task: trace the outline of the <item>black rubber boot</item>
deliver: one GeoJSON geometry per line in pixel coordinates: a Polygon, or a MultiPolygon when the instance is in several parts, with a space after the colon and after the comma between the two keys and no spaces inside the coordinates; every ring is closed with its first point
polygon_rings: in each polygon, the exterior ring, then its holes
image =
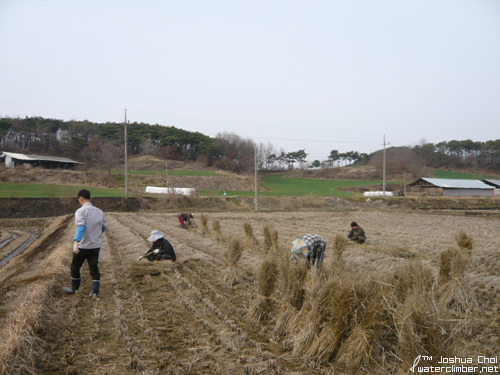
{"type": "Polygon", "coordinates": [[[81,279],[73,279],[72,277],[71,282],[71,287],[64,287],[62,288],[65,293],[70,294],[75,294],[75,292],[79,289],[81,281],[81,279]]]}
{"type": "Polygon", "coordinates": [[[90,294],[89,295],[90,298],[94,298],[92,297],[98,298],[100,285],[100,281],[98,280],[93,280],[92,283],[92,290],[90,294]]]}

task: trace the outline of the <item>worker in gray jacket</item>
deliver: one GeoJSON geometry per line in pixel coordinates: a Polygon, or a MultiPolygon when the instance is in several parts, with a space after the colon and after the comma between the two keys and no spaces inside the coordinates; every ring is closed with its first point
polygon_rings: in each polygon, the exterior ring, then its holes
{"type": "Polygon", "coordinates": [[[76,232],[73,241],[73,257],[70,269],[71,271],[71,287],[63,287],[63,291],[69,294],[73,294],[79,289],[81,282],[80,270],[86,259],[92,280],[92,289],[89,296],[97,298],[99,294],[100,282],[100,273],[98,265],[99,253],[101,246],[102,235],[106,229],[107,225],[103,212],[98,208],[93,206],[91,202],[91,195],[88,190],[83,189],[78,192],[78,199],[81,206],[75,213],[75,220],[76,232]]]}

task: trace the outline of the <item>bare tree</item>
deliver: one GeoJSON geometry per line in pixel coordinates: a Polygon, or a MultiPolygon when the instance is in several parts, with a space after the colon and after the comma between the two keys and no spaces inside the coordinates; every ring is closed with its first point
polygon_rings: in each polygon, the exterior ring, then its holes
{"type": "Polygon", "coordinates": [[[254,167],[254,160],[256,145],[254,141],[250,139],[245,139],[234,133],[225,132],[221,133],[218,133],[216,137],[216,143],[220,146],[223,152],[220,159],[214,164],[220,168],[232,171],[238,173],[247,173],[253,171],[254,167]]]}
{"type": "Polygon", "coordinates": [[[110,143],[106,142],[107,143],[102,143],[100,147],[100,151],[98,155],[99,162],[103,166],[108,170],[108,174],[111,175],[111,171],[113,166],[118,164],[122,160],[123,156],[123,148],[114,145],[110,143]]]}
{"type": "Polygon", "coordinates": [[[146,139],[143,141],[142,146],[143,152],[147,155],[146,162],[149,162],[149,157],[154,149],[154,142],[151,137],[151,136],[148,135],[146,139]]]}

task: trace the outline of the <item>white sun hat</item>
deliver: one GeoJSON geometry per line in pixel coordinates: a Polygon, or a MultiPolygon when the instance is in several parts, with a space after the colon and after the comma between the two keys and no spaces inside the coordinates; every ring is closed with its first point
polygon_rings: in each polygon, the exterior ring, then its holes
{"type": "Polygon", "coordinates": [[[151,233],[150,237],[147,239],[149,242],[153,242],[163,237],[163,235],[161,231],[157,230],[153,230],[151,233]]]}

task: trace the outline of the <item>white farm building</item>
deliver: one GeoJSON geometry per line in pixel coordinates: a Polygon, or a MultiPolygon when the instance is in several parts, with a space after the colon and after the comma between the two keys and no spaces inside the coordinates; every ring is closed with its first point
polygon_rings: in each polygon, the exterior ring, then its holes
{"type": "Polygon", "coordinates": [[[487,184],[492,186],[495,188],[494,193],[495,196],[500,196],[500,180],[494,179],[483,179],[482,181],[487,184]]]}
{"type": "Polygon", "coordinates": [[[79,162],[72,160],[68,158],[60,157],[26,154],[7,152],[2,152],[0,155],[0,164],[5,162],[5,166],[9,168],[13,168],[19,165],[23,165],[27,168],[37,167],[50,168],[61,168],[70,169],[76,166],[84,163],[79,162]]]}
{"type": "Polygon", "coordinates": [[[470,179],[452,179],[430,178],[420,178],[407,186],[412,188],[412,192],[417,192],[432,196],[471,197],[493,197],[494,195],[495,187],[482,181],[470,179]]]}

